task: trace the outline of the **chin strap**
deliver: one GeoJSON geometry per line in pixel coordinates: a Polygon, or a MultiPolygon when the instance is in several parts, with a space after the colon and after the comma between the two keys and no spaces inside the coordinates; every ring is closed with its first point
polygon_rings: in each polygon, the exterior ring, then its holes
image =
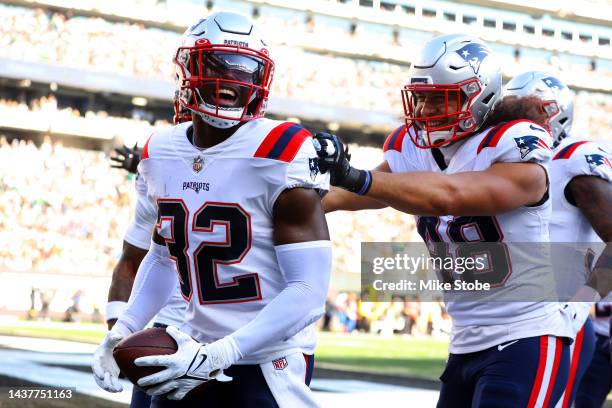
{"type": "Polygon", "coordinates": [[[195,110],[191,110],[194,112],[206,123],[209,125],[219,129],[227,129],[238,125],[241,122],[238,120],[233,120],[223,119],[217,118],[209,114],[195,110]]]}

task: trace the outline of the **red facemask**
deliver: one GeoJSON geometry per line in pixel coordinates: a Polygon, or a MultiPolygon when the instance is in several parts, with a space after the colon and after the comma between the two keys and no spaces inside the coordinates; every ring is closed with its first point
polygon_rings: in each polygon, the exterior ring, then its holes
{"type": "Polygon", "coordinates": [[[265,104],[269,94],[274,68],[274,64],[265,49],[258,51],[240,46],[214,45],[206,40],[198,40],[195,47],[180,47],[177,51],[174,61],[181,73],[179,84],[181,97],[178,101],[182,107],[222,119],[244,121],[255,119],[263,116],[265,112],[265,104]]]}
{"type": "Polygon", "coordinates": [[[481,91],[477,80],[473,78],[457,84],[432,84],[414,83],[406,85],[402,91],[402,97],[404,109],[404,116],[407,128],[412,129],[409,133],[414,144],[420,148],[434,148],[444,146],[469,135],[478,127],[470,110],[471,104],[481,91]],[[429,93],[435,93],[443,96],[443,106],[442,113],[425,116],[422,112],[418,117],[416,110],[417,105],[416,94],[425,95],[429,93]],[[442,140],[438,140],[434,132],[448,132],[450,136],[445,136],[442,140]],[[466,102],[466,94],[470,96],[466,102]],[[462,128],[458,125],[462,122],[462,128]]]}

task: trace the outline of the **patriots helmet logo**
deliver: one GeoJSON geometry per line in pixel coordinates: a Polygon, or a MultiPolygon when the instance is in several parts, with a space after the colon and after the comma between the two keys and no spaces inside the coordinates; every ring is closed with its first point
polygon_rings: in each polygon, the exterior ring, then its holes
{"type": "Polygon", "coordinates": [[[475,74],[478,74],[482,61],[492,52],[488,47],[483,44],[477,43],[469,43],[464,46],[455,52],[461,56],[472,68],[475,74]]]}
{"type": "Polygon", "coordinates": [[[520,151],[521,159],[523,159],[531,152],[539,148],[550,150],[547,144],[541,139],[536,136],[525,136],[514,139],[520,151]]]}
{"type": "Polygon", "coordinates": [[[566,87],[565,86],[559,79],[553,76],[550,76],[542,79],[543,82],[550,88],[554,90],[559,91],[566,87]]]}
{"type": "Polygon", "coordinates": [[[612,167],[612,162],[606,157],[602,155],[598,154],[591,154],[585,156],[586,160],[592,170],[593,169],[601,165],[605,165],[609,167],[612,167]]]}

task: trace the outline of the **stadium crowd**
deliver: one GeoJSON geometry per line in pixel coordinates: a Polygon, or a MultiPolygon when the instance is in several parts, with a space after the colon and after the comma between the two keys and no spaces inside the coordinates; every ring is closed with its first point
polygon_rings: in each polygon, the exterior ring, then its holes
{"type": "Polygon", "coordinates": [[[62,142],[52,143],[48,139],[37,148],[32,141],[14,140],[9,144],[4,136],[0,139],[0,269],[12,271],[30,271],[93,275],[107,274],[112,270],[121,242],[123,233],[130,219],[131,197],[131,187],[123,174],[109,171],[108,160],[104,153],[63,147],[62,142]]]}
{"type": "Polygon", "coordinates": [[[59,107],[55,95],[51,93],[40,98],[24,99],[12,99],[0,98],[0,110],[3,114],[0,120],[0,126],[25,129],[35,129],[43,132],[68,134],[108,139],[116,138],[130,145],[140,142],[152,132],[153,126],[162,126],[170,124],[164,120],[157,120],[152,124],[146,120],[137,117],[135,109],[132,113],[132,117],[113,116],[104,110],[80,112],[77,108],[70,106],[59,107]]]}
{"type": "MultiPolygon", "coordinates": [[[[273,94],[280,97],[287,97],[337,106],[346,106],[373,110],[399,112],[401,108],[400,89],[406,76],[407,66],[393,63],[338,56],[325,49],[306,51],[312,47],[287,42],[290,38],[312,37],[312,43],[333,45],[334,41],[340,41],[344,50],[348,44],[357,44],[362,48],[371,42],[371,47],[394,46],[397,58],[404,61],[405,49],[416,47],[407,37],[392,33],[362,36],[358,27],[349,26],[345,29],[306,21],[283,20],[277,17],[263,15],[259,17],[271,31],[277,65],[273,94]],[[287,30],[293,35],[285,35],[287,30]]],[[[0,56],[16,60],[55,64],[89,70],[108,71],[124,75],[164,80],[171,80],[174,70],[171,60],[180,37],[177,32],[145,27],[141,24],[113,23],[100,18],[70,16],[57,12],[0,5],[0,56]]],[[[535,68],[559,71],[566,83],[583,85],[589,81],[595,86],[601,86],[601,77],[612,77],[612,72],[599,68],[594,79],[588,74],[594,67],[588,64],[573,64],[557,56],[546,61],[523,56],[521,62],[535,68]]],[[[507,75],[514,75],[517,68],[516,57],[510,53],[502,57],[506,59],[507,75]]]]}

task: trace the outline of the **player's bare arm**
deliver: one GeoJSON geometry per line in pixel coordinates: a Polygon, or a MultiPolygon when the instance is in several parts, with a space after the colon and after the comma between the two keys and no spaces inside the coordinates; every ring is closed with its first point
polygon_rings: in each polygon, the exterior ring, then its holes
{"type": "Polygon", "coordinates": [[[577,176],[566,187],[566,196],[573,200],[582,213],[587,219],[597,234],[607,245],[605,249],[599,257],[589,278],[588,285],[596,289],[603,298],[612,290],[612,244],[612,216],[612,184],[601,178],[594,176],[577,176]]]}
{"type": "Polygon", "coordinates": [[[320,198],[317,192],[312,189],[297,188],[286,190],[280,194],[275,203],[274,210],[274,241],[275,245],[279,245],[296,243],[308,241],[329,240],[329,233],[320,198]]]}
{"type": "Polygon", "coordinates": [[[583,214],[589,221],[593,228],[604,242],[611,242],[612,240],[612,209],[612,184],[598,177],[592,176],[577,176],[569,183],[567,187],[576,204],[583,214]]]}
{"type": "MultiPolygon", "coordinates": [[[[139,266],[147,251],[132,245],[124,240],[122,254],[117,264],[114,269],[108,296],[108,302],[127,302],[129,298],[136,274],[139,266]]],[[[117,318],[107,320],[109,330],[114,326],[117,318]]]]}
{"type": "Polygon", "coordinates": [[[332,145],[331,155],[324,149],[319,152],[321,170],[330,171],[333,184],[343,187],[347,194],[357,197],[364,196],[406,213],[435,216],[452,214],[471,215],[495,215],[524,206],[538,203],[544,196],[548,187],[548,181],[545,169],[538,164],[528,162],[518,163],[498,162],[483,171],[446,174],[430,172],[417,172],[395,173],[359,170],[351,167],[343,145],[337,136],[317,134],[317,138],[323,146],[332,145]]]}
{"type": "MultiPolygon", "coordinates": [[[[324,196],[322,203],[325,213],[341,210],[352,211],[371,209],[378,209],[385,208],[387,205],[368,196],[359,196],[340,188],[333,186],[329,193],[324,196]]],[[[389,165],[386,161],[384,161],[376,167],[375,170],[380,172],[389,173],[391,172],[389,165]]]]}
{"type": "Polygon", "coordinates": [[[503,213],[527,205],[532,205],[540,201],[547,191],[547,178],[545,170],[539,165],[534,163],[497,163],[483,171],[459,173],[448,175],[433,172],[393,173],[372,172],[372,184],[367,195],[400,211],[413,214],[437,216],[450,214],[473,215],[493,215],[503,213]]]}

